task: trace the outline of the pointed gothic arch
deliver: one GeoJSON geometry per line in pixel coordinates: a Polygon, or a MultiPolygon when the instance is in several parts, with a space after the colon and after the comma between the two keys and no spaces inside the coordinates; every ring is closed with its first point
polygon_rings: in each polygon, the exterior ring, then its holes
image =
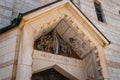
{"type": "Polygon", "coordinates": [[[63,0],[63,1],[57,3],[39,10],[33,12],[23,17],[21,24],[19,25],[19,29],[20,27],[22,33],[21,49],[21,54],[19,57],[19,61],[18,65],[20,66],[18,70],[17,77],[17,78],[21,80],[25,79],[26,80],[30,80],[32,74],[31,73],[33,72],[33,68],[31,66],[33,62],[33,60],[32,56],[34,52],[33,45],[35,40],[43,34],[43,33],[48,32],[56,26],[60,21],[64,19],[71,27],[73,31],[74,30],[78,36],[76,37],[82,37],[86,43],[87,42],[90,45],[96,48],[98,52],[94,51],[93,52],[97,53],[98,61],[101,67],[100,68],[102,69],[100,69],[102,76],[103,74],[102,79],[107,79],[109,78],[109,74],[108,73],[106,61],[104,53],[104,49],[109,43],[99,31],[95,28],[94,27],[79,11],[72,3],[67,0],[63,0]],[[27,74],[24,73],[28,72],[27,73],[27,74]]]}

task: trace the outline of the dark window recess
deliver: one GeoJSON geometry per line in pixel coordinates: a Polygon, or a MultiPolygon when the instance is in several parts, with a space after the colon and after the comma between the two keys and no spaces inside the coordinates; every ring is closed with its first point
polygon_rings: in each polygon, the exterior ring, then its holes
{"type": "Polygon", "coordinates": [[[36,73],[32,75],[32,80],[69,80],[69,79],[54,69],[53,68],[40,72],[36,73]]]}
{"type": "Polygon", "coordinates": [[[99,3],[94,2],[96,12],[98,20],[102,22],[104,22],[103,13],[101,6],[101,4],[99,3]]]}

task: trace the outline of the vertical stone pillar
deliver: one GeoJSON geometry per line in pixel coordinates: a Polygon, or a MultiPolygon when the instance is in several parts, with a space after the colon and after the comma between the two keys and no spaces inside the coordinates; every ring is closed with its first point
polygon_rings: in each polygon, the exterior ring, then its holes
{"type": "Polygon", "coordinates": [[[21,47],[21,53],[20,51],[19,55],[20,53],[19,58],[18,66],[20,67],[18,67],[17,76],[16,80],[31,80],[31,76],[32,72],[31,67],[32,63],[32,59],[33,45],[33,32],[32,28],[28,25],[26,26],[24,26],[22,38],[21,47]]]}
{"type": "Polygon", "coordinates": [[[109,76],[107,64],[106,57],[104,53],[104,48],[100,45],[97,46],[98,51],[98,55],[100,59],[100,63],[102,68],[102,72],[104,79],[105,80],[109,80],[109,76]]]}

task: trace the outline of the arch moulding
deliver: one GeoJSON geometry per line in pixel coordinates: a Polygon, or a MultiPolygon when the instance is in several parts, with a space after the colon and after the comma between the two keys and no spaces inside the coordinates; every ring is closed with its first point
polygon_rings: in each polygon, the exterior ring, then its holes
{"type": "Polygon", "coordinates": [[[109,43],[97,30],[80,12],[69,0],[64,0],[49,6],[36,11],[29,14],[23,17],[23,18],[19,26],[20,34],[22,34],[20,37],[21,41],[20,44],[20,48],[18,60],[18,66],[19,66],[17,70],[17,75],[16,80],[29,80],[31,79],[32,71],[32,54],[34,49],[33,48],[34,40],[38,38],[40,36],[45,32],[50,31],[48,30],[54,28],[55,25],[62,20],[65,20],[71,27],[76,33],[77,34],[81,36],[81,33],[87,42],[88,40],[89,42],[89,44],[96,47],[98,51],[98,55],[100,59],[100,63],[102,68],[102,72],[104,79],[109,79],[109,76],[107,67],[106,60],[104,52],[104,49],[109,43]]]}

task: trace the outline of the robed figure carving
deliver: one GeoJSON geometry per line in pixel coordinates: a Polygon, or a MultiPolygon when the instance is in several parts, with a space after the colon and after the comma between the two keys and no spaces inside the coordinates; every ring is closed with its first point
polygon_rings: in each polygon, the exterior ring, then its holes
{"type": "Polygon", "coordinates": [[[54,53],[59,53],[60,41],[59,36],[56,31],[55,29],[53,32],[53,47],[54,53]]]}
{"type": "Polygon", "coordinates": [[[35,43],[34,48],[41,51],[45,51],[50,52],[56,54],[64,54],[66,56],[70,56],[71,52],[71,48],[69,44],[65,42],[57,32],[58,31],[54,30],[45,35],[43,35],[35,41],[35,43]]]}

